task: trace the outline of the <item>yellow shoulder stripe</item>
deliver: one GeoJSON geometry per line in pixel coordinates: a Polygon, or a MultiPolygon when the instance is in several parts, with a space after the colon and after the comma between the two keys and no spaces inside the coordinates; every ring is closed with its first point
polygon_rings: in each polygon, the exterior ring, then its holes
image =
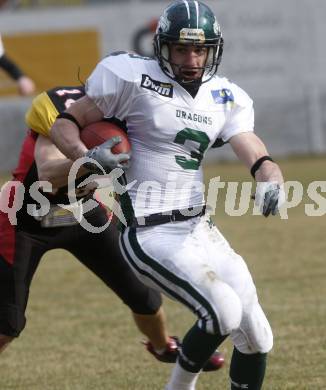
{"type": "Polygon", "coordinates": [[[25,120],[29,128],[42,135],[48,137],[51,128],[58,114],[58,112],[56,108],[49,97],[45,91],[34,98],[34,99],[30,108],[27,112],[25,116],[25,120]]]}

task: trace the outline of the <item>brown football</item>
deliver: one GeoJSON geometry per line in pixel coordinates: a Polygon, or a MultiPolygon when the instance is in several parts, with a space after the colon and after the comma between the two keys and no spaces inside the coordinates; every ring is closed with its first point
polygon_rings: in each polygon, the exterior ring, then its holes
{"type": "Polygon", "coordinates": [[[106,121],[98,121],[90,124],[83,128],[80,134],[81,139],[86,146],[90,149],[103,143],[109,139],[116,136],[120,136],[122,141],[111,149],[114,154],[124,153],[128,153],[131,148],[127,135],[124,130],[114,123],[106,121]]]}

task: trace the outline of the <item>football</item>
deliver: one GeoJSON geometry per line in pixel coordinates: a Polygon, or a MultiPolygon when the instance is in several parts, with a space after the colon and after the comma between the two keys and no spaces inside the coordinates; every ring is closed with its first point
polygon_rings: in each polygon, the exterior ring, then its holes
{"type": "Polygon", "coordinates": [[[131,148],[127,135],[124,130],[114,123],[106,121],[98,121],[100,122],[95,122],[88,125],[82,129],[80,135],[81,139],[86,146],[90,149],[103,143],[109,139],[116,136],[120,136],[122,141],[111,149],[114,154],[124,153],[128,153],[131,148]]]}

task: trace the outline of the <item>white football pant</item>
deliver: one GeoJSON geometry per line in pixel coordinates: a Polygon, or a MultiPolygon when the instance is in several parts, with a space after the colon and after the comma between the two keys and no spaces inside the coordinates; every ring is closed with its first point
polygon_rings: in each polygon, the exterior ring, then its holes
{"type": "Polygon", "coordinates": [[[258,300],[255,286],[247,266],[242,257],[235,253],[221,233],[210,221],[208,215],[192,218],[182,222],[172,222],[151,227],[127,228],[121,236],[120,245],[124,256],[141,280],[146,284],[160,291],[185,305],[198,316],[198,325],[204,331],[211,334],[219,333],[223,335],[229,334],[234,344],[239,351],[246,354],[261,353],[266,353],[272,348],[273,342],[272,331],[258,300]]]}

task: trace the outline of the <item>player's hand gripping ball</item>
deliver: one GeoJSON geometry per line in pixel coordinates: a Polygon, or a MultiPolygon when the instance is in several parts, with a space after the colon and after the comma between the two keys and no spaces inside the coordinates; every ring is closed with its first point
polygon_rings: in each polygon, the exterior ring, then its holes
{"type": "MultiPolygon", "coordinates": [[[[80,136],[84,144],[90,149],[85,156],[94,160],[103,168],[106,173],[116,168],[126,169],[129,167],[129,163],[131,147],[125,131],[112,122],[100,121],[88,125],[82,129],[80,136]]],[[[86,162],[85,167],[96,173],[103,173],[100,168],[95,164],[90,162],[86,162]]]]}

